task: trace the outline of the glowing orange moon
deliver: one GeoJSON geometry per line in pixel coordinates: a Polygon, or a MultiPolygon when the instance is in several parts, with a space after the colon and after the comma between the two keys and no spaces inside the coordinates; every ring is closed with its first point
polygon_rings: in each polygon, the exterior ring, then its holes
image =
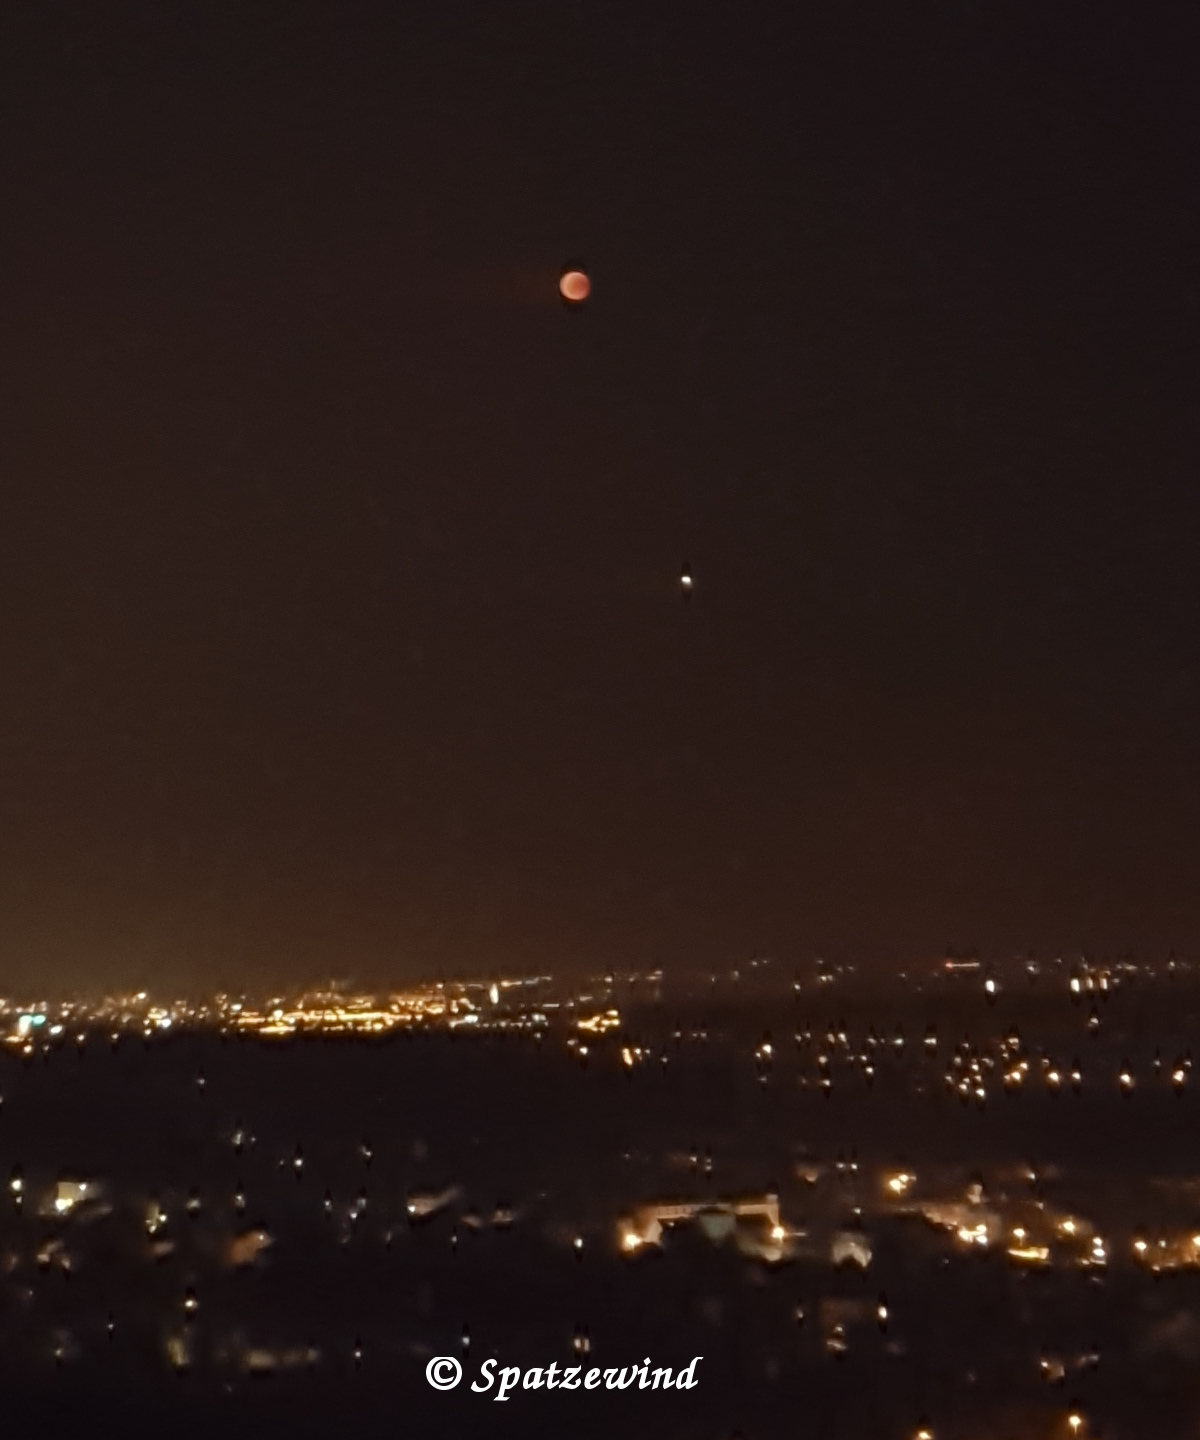
{"type": "Polygon", "coordinates": [[[590,280],[586,273],[578,270],[569,270],[562,275],[560,282],[560,292],[563,298],[573,303],[581,303],[587,299],[590,293],[590,280]]]}

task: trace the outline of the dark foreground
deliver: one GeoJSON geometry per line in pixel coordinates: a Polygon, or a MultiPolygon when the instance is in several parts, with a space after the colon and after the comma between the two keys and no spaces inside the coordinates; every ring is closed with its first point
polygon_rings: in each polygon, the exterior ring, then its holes
{"type": "Polygon", "coordinates": [[[0,1062],[0,1177],[13,1176],[0,1203],[0,1377],[6,1418],[54,1434],[100,1429],[239,1435],[382,1434],[913,1437],[1071,1436],[1148,1436],[1160,1440],[1200,1434],[1200,1255],[1188,1252],[1191,1226],[1200,1234],[1199,1080],[1170,1078],[1187,1054],[1191,996],[1165,992],[1106,1002],[1099,1034],[1066,1000],[1028,1011],[927,1000],[868,1015],[845,1002],[832,1022],[826,1004],[633,1015],[582,1060],[554,1033],[544,1039],[418,1035],[380,1041],[223,1041],[214,1034],[84,1045],[0,1062]],[[427,1360],[453,1354],[471,1377],[488,1356],[506,1366],[682,1366],[698,1355],[697,1387],[685,1392],[515,1392],[507,1402],[426,1384],[427,1360]],[[787,1239],[774,1249],[759,1220],[665,1225],[655,1244],[623,1245],[624,1219],[651,1201],[721,1202],[774,1193],[787,1239]],[[1006,1039],[1017,1019],[1029,1080],[1005,1087],[1006,1039]],[[91,1189],[78,1204],[59,1183],[83,1178],[91,1189]]]}

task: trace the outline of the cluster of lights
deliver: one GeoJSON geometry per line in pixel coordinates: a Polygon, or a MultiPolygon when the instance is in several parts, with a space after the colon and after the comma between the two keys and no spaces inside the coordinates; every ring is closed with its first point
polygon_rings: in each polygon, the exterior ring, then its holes
{"type": "Polygon", "coordinates": [[[602,1035],[620,1026],[620,1016],[618,1010],[610,1008],[604,1011],[585,1016],[579,1016],[575,1022],[577,1028],[584,1033],[595,1035],[602,1035]]]}
{"type": "Polygon", "coordinates": [[[383,1035],[400,1028],[439,1022],[451,1028],[480,1022],[479,1005],[460,989],[437,985],[391,995],[382,1002],[371,996],[346,997],[322,994],[304,995],[291,1002],[277,998],[261,1009],[239,1002],[230,1003],[223,1017],[224,1028],[269,1038],[288,1037],[300,1033],[383,1035]]]}
{"type": "Polygon", "coordinates": [[[1161,1236],[1152,1243],[1140,1236],[1132,1243],[1136,1261],[1144,1265],[1154,1274],[1180,1270],[1200,1269],[1200,1234],[1161,1236]]]}
{"type": "MultiPolygon", "coordinates": [[[[305,1034],[377,1036],[416,1026],[464,1027],[500,1031],[543,1031],[557,1011],[571,1012],[594,997],[585,995],[559,1000],[549,999],[545,989],[553,980],[545,975],[485,982],[431,983],[381,995],[315,991],[257,1002],[220,993],[205,1002],[179,1001],[164,1005],[153,1002],[146,991],[110,996],[94,1001],[72,1000],[57,1004],[43,1001],[23,1006],[0,1000],[0,1038],[6,1046],[30,1057],[38,1046],[54,1044],[70,1033],[82,1048],[90,1032],[106,1033],[115,1046],[123,1036],[141,1036],[148,1040],[178,1029],[213,1029],[271,1039],[305,1034]]],[[[620,1024],[617,1010],[581,1014],[574,1023],[585,1033],[602,1034],[620,1024]]],[[[621,976],[626,983],[661,982],[661,974],[621,976]]],[[[605,987],[610,993],[617,977],[607,976],[605,987]]]]}

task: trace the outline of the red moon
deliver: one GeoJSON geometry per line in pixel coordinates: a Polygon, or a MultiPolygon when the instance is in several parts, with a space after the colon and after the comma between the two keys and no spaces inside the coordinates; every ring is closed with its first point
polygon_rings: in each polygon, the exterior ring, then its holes
{"type": "Polygon", "coordinates": [[[590,293],[590,280],[586,273],[578,270],[569,270],[562,275],[560,282],[560,292],[564,299],[570,302],[578,304],[586,300],[590,293]]]}

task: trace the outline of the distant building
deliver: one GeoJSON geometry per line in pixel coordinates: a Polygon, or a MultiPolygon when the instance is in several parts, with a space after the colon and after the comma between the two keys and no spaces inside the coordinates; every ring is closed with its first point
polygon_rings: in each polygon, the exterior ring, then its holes
{"type": "Polygon", "coordinates": [[[678,1201],[653,1203],[641,1206],[620,1221],[618,1228],[619,1246],[626,1253],[634,1253],[647,1246],[660,1246],[666,1230],[676,1225],[694,1222],[702,1234],[713,1243],[722,1243],[731,1239],[743,1254],[773,1263],[786,1258],[799,1232],[790,1230],[782,1223],[777,1194],[770,1192],[763,1195],[720,1201],[678,1201]]]}
{"type": "Polygon", "coordinates": [[[852,1229],[846,1229],[835,1232],[831,1240],[830,1259],[834,1268],[851,1263],[863,1269],[869,1268],[872,1258],[872,1250],[868,1239],[863,1231],[852,1229]]]}

